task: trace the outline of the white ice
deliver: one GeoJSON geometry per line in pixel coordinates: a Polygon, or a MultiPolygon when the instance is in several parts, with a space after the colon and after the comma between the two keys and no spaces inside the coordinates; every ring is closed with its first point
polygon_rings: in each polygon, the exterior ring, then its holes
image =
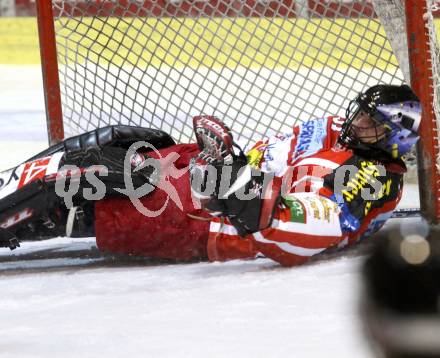
{"type": "MultiPolygon", "coordinates": [[[[334,255],[301,267],[285,269],[266,259],[223,263],[159,264],[141,262],[133,264],[100,265],[101,257],[82,257],[66,258],[59,254],[66,250],[85,252],[95,249],[94,238],[75,240],[64,237],[46,241],[25,243],[17,250],[0,249],[0,357],[271,357],[373,357],[363,334],[358,308],[361,283],[359,271],[365,256],[361,250],[334,255]],[[21,260],[11,255],[32,257],[32,253],[51,252],[51,258],[21,260]]],[[[45,118],[40,69],[35,67],[0,66],[0,169],[5,169],[34,154],[46,146],[45,118]]],[[[414,189],[406,195],[406,201],[412,205],[416,199],[414,189]]]]}

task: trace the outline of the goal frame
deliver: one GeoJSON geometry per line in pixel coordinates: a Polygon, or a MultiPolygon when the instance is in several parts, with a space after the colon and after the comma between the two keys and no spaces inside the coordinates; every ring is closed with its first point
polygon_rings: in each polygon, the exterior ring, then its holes
{"type": "MultiPolygon", "coordinates": [[[[423,113],[420,128],[420,135],[421,139],[418,143],[417,148],[420,203],[422,214],[430,223],[440,223],[440,171],[436,164],[439,154],[439,132],[437,128],[436,120],[432,105],[434,100],[433,93],[434,87],[432,76],[429,36],[424,17],[427,10],[427,0],[403,0],[405,4],[411,86],[422,102],[423,113]]],[[[41,59],[49,144],[54,144],[64,139],[63,117],[58,70],[57,54],[52,5],[52,0],[36,0],[41,59]]]]}
{"type": "Polygon", "coordinates": [[[417,160],[419,183],[420,204],[422,215],[432,223],[440,223],[440,175],[437,163],[439,155],[439,132],[433,107],[434,99],[434,88],[431,58],[431,52],[429,35],[424,16],[427,12],[427,2],[424,0],[405,0],[405,11],[407,15],[406,26],[407,30],[409,65],[410,69],[411,85],[421,102],[422,108],[422,118],[419,130],[420,138],[417,145],[417,160]]]}
{"type": "Polygon", "coordinates": [[[49,145],[56,144],[64,139],[64,126],[63,121],[61,95],[59,79],[57,52],[52,5],[52,0],[36,0],[37,16],[40,50],[43,84],[46,112],[46,119],[49,145]]]}

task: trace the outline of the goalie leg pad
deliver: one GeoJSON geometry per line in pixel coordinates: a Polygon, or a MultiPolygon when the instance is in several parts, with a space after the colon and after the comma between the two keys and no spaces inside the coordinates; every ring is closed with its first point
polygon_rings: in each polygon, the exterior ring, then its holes
{"type": "MultiPolygon", "coordinates": [[[[72,224],[69,231],[76,236],[92,236],[94,232],[93,219],[93,210],[94,202],[86,199],[84,194],[86,189],[90,193],[97,188],[88,181],[85,173],[96,170],[96,167],[106,167],[108,176],[100,176],[99,180],[105,185],[105,195],[119,194],[115,189],[124,187],[124,161],[128,147],[133,143],[140,140],[148,142],[157,147],[168,147],[174,143],[172,139],[163,132],[149,129],[125,126],[110,126],[67,139],[63,142],[51,147],[28,161],[9,171],[0,174],[0,246],[15,248],[17,238],[24,240],[49,238],[65,234],[67,216],[70,208],[62,197],[57,195],[56,179],[63,178],[65,185],[69,185],[75,180],[78,185],[77,191],[71,198],[71,206],[80,206],[82,230],[73,230],[75,225],[72,224]],[[77,168],[75,175],[68,171],[59,169],[66,165],[77,168]]],[[[134,172],[133,166],[128,174],[134,186],[138,187],[148,182],[155,168],[146,167],[134,172]]]]}
{"type": "Polygon", "coordinates": [[[155,129],[121,125],[114,125],[96,129],[80,135],[68,138],[58,144],[54,145],[40,153],[29,159],[25,162],[30,162],[40,158],[47,157],[59,152],[68,153],[72,156],[76,152],[80,158],[83,153],[93,149],[101,149],[105,147],[115,147],[127,149],[136,142],[140,141],[144,141],[150,144],[157,149],[165,148],[175,144],[170,135],[160,130],[155,129]]]}

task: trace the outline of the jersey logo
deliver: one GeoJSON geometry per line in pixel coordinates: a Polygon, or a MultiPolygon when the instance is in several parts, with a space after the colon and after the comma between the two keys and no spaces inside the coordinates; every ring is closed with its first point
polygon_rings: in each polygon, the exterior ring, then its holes
{"type": "Polygon", "coordinates": [[[289,209],[290,211],[290,221],[293,222],[305,224],[306,222],[306,212],[303,204],[298,200],[291,196],[286,196],[282,199],[284,203],[289,209]]]}
{"type": "Polygon", "coordinates": [[[297,143],[295,150],[295,154],[293,159],[298,159],[299,157],[303,157],[311,155],[317,152],[323,148],[323,141],[327,134],[326,125],[327,120],[323,119],[318,119],[302,123],[300,126],[300,132],[298,136],[297,143]]]}
{"type": "Polygon", "coordinates": [[[267,143],[263,142],[259,142],[251,148],[247,153],[246,155],[248,160],[248,164],[251,166],[255,168],[259,168],[261,163],[262,162],[264,153],[267,147],[267,143]]]}

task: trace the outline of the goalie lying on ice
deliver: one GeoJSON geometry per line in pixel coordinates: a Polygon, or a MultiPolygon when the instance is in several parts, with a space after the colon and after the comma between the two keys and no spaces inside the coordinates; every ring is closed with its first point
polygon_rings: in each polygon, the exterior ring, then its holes
{"type": "Polygon", "coordinates": [[[408,86],[377,85],[360,94],[350,102],[345,119],[335,116],[305,122],[293,128],[292,132],[261,140],[244,153],[234,142],[229,129],[219,120],[211,116],[200,116],[193,118],[197,144],[175,144],[169,135],[157,130],[124,126],[111,126],[70,138],[0,175],[0,245],[14,249],[20,240],[32,240],[67,235],[75,237],[95,235],[98,247],[104,251],[178,260],[225,260],[254,257],[261,254],[287,266],[300,264],[328,249],[352,244],[378,230],[391,215],[401,197],[405,166],[401,158],[416,143],[421,111],[418,99],[408,86]]]}

